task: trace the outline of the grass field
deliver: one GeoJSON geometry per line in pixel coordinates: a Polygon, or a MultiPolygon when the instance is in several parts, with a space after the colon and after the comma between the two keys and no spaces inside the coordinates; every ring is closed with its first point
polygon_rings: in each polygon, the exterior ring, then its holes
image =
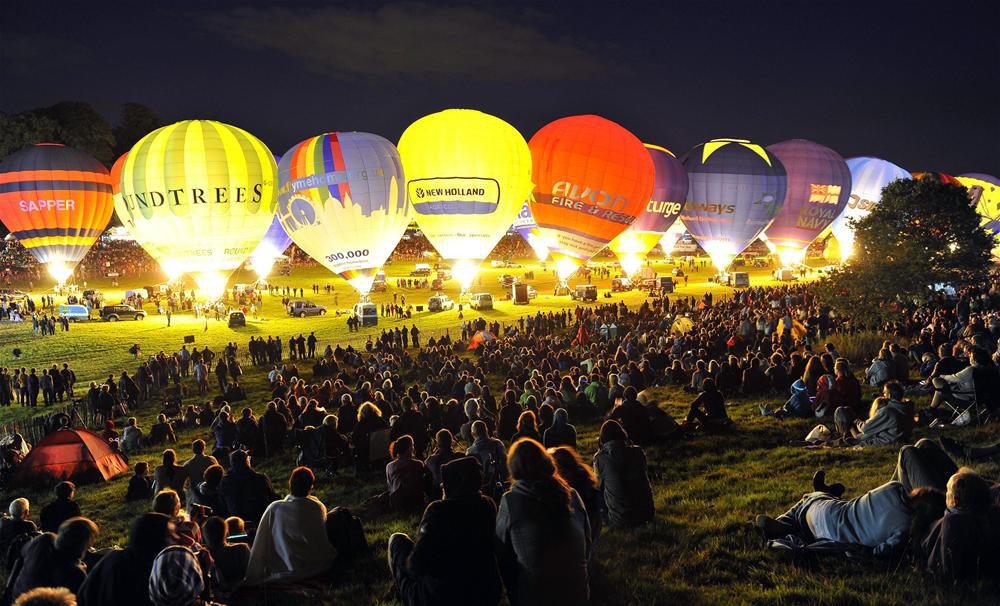
{"type": "MultiPolygon", "coordinates": [[[[657,510],[656,522],[634,532],[605,532],[598,547],[592,583],[593,604],[915,604],[997,604],[997,596],[986,593],[957,594],[955,590],[931,583],[904,565],[897,569],[827,559],[812,568],[795,566],[767,552],[748,524],[757,512],[781,513],[808,489],[812,472],[825,467],[832,481],[845,482],[852,497],[889,479],[896,461],[895,447],[854,450],[808,450],[787,445],[802,438],[814,423],[807,420],[777,421],[759,416],[759,401],[733,400],[729,412],[737,424],[729,433],[696,436],[671,444],[652,447],[647,451],[657,510]]],[[[229,330],[223,322],[209,321],[206,333],[203,321],[176,314],[169,329],[164,318],[152,315],[143,322],[80,324],[46,339],[30,337],[30,325],[0,326],[0,366],[11,366],[10,350],[16,345],[26,352],[18,366],[43,366],[67,360],[84,381],[135,366],[126,350],[132,342],[140,342],[145,353],[177,350],[185,335],[195,335],[195,344],[217,349],[234,340],[243,348],[250,335],[291,335],[315,330],[322,348],[328,342],[342,342],[348,337],[343,317],[289,318],[281,315],[280,296],[266,302],[263,320],[249,322],[245,329],[229,330]]],[[[395,604],[383,554],[385,543],[392,531],[415,532],[418,518],[370,513],[361,506],[365,499],[384,490],[384,477],[376,473],[361,478],[344,470],[331,480],[324,479],[316,492],[328,506],[346,505],[359,510],[375,553],[346,574],[346,579],[318,602],[345,604],[395,604]]],[[[130,520],[147,508],[145,503],[126,505],[123,501],[127,476],[102,485],[81,487],[77,494],[84,512],[101,524],[100,546],[122,545],[130,520]]],[[[525,313],[572,305],[567,298],[549,297],[554,277],[536,270],[539,298],[524,308],[504,302],[484,316],[509,323],[525,313]]],[[[289,279],[274,282],[306,288],[306,297],[333,309],[334,295],[311,296],[311,283],[335,283],[339,307],[346,309],[355,301],[345,284],[332,281],[324,270],[297,270],[289,279]]],[[[458,330],[458,310],[435,314],[416,314],[415,320],[427,336],[436,331],[458,330]]],[[[246,369],[244,380],[253,406],[260,413],[267,399],[263,374],[246,369]]],[[[668,388],[658,388],[664,408],[681,418],[691,395],[668,388]]],[[[694,275],[680,294],[698,296],[710,289],[719,296],[731,289],[706,283],[707,271],[694,275]]],[[[581,453],[588,460],[596,450],[596,422],[578,423],[581,453]]],[[[260,464],[280,487],[294,463],[291,455],[260,464]]],[[[970,440],[996,439],[998,430],[994,427],[959,430],[955,435],[970,440]]],[[[483,288],[499,295],[496,275],[526,270],[483,270],[483,288]]],[[[390,293],[373,298],[392,297],[395,276],[409,273],[408,263],[390,267],[390,293]]],[[[138,413],[142,426],[148,427],[157,411],[152,403],[138,413]]],[[[0,423],[25,415],[26,410],[15,407],[0,411],[0,423]]],[[[423,304],[430,293],[423,291],[404,291],[409,302],[423,304]]],[[[200,435],[192,429],[179,434],[181,457],[186,455],[182,446],[200,435]]],[[[158,462],[159,451],[151,449],[132,459],[158,462]]],[[[28,492],[35,507],[50,500],[47,494],[28,492]]],[[[989,477],[1000,477],[1000,468],[993,464],[980,470],[989,477]]],[[[628,304],[639,304],[644,295],[630,292],[623,297],[628,304]]],[[[754,284],[766,281],[766,271],[753,276],[754,284]]],[[[0,506],[16,495],[5,491],[0,506]]],[[[932,435],[935,430],[920,430],[918,437],[932,435]]],[[[395,326],[395,321],[380,320],[380,326],[395,326]]],[[[457,297],[457,287],[449,283],[451,296],[457,297]]],[[[113,296],[108,284],[95,284],[113,296]]]]}

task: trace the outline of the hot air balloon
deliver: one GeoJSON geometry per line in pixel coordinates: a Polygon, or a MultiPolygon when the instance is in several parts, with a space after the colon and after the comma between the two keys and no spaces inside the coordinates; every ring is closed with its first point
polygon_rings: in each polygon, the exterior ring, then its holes
{"type": "Polygon", "coordinates": [[[107,227],[113,208],[111,178],[106,168],[88,154],[60,144],[45,143],[29,146],[7,157],[0,166],[0,218],[11,233],[48,271],[61,285],[71,275],[75,267],[107,227]]]}
{"type": "Polygon", "coordinates": [[[209,296],[217,296],[224,291],[228,275],[249,257],[271,224],[275,206],[275,164],[273,156],[263,143],[245,131],[219,122],[204,120],[188,120],[157,129],[139,140],[130,151],[121,170],[121,204],[118,208],[120,218],[139,243],[157,260],[167,275],[173,279],[186,272],[192,274],[201,289],[209,296]]]}
{"type": "Polygon", "coordinates": [[[833,223],[830,229],[840,248],[841,262],[845,262],[853,252],[854,234],[850,222],[865,217],[880,200],[882,189],[892,181],[910,178],[910,173],[888,161],[872,157],[847,158],[846,163],[851,173],[851,194],[846,208],[838,220],[833,223]]]}
{"type": "Polygon", "coordinates": [[[655,176],[653,161],[649,152],[635,135],[612,121],[592,114],[557,119],[539,130],[530,141],[536,186],[530,207],[563,281],[634,222],[652,196],[655,176]]]}
{"type": "Polygon", "coordinates": [[[530,152],[524,139],[514,127],[499,118],[473,110],[449,109],[420,118],[403,131],[398,146],[405,171],[408,196],[417,224],[442,257],[453,264],[452,271],[465,290],[470,286],[481,261],[486,258],[511,225],[532,189],[530,152]]]}
{"type": "Polygon", "coordinates": [[[947,184],[962,186],[961,182],[954,176],[939,172],[913,172],[911,175],[913,179],[917,179],[928,178],[947,184]]]}
{"type": "Polygon", "coordinates": [[[787,174],[787,185],[784,204],[772,223],[764,232],[768,242],[773,245],[783,265],[801,263],[810,244],[839,217],[846,207],[851,189],[851,176],[849,168],[839,154],[823,145],[802,139],[794,139],[768,146],[766,150],[779,159],[787,174]]]}
{"type": "Polygon", "coordinates": [[[391,142],[377,135],[359,132],[332,132],[310,138],[296,145],[283,155],[279,167],[278,218],[287,233],[300,248],[327,268],[345,279],[364,297],[369,293],[376,273],[389,257],[405,231],[410,219],[403,183],[403,172],[399,154],[391,142]]]}
{"type": "Polygon", "coordinates": [[[618,258],[625,273],[630,276],[639,269],[647,253],[653,249],[678,218],[686,200],[688,185],[687,174],[683,165],[670,151],[658,146],[646,144],[646,147],[654,163],[655,178],[652,196],[634,223],[616,237],[608,247],[618,258]]]}
{"type": "Polygon", "coordinates": [[[539,261],[544,261],[547,257],[549,253],[548,248],[545,244],[530,209],[528,202],[525,202],[512,227],[529,245],[535,253],[539,261]]]}
{"type": "Polygon", "coordinates": [[[277,258],[281,256],[292,242],[276,215],[264,236],[251,254],[250,259],[251,264],[260,279],[264,279],[270,272],[277,258]]]}
{"type": "Polygon", "coordinates": [[[693,148],[683,160],[689,176],[688,196],[681,218],[688,230],[709,256],[717,269],[721,272],[768,227],[781,209],[784,201],[787,183],[786,171],[779,160],[761,146],[739,139],[716,139],[693,148]]]}
{"type": "Polygon", "coordinates": [[[966,173],[957,177],[958,181],[968,189],[970,198],[975,205],[977,212],[982,219],[981,225],[998,240],[997,246],[992,250],[995,257],[1000,257],[1000,179],[990,175],[978,173],[966,173]]]}

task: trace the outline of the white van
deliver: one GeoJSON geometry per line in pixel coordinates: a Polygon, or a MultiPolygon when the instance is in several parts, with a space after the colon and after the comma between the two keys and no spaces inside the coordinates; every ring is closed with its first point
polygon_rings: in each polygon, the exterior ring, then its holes
{"type": "Polygon", "coordinates": [[[61,318],[66,317],[72,322],[85,321],[90,319],[90,312],[85,305],[75,304],[60,304],[58,308],[58,316],[61,318]]]}
{"type": "Polygon", "coordinates": [[[378,322],[378,307],[376,304],[369,302],[361,302],[354,305],[353,310],[354,317],[360,321],[360,326],[377,326],[378,322]]]}
{"type": "Polygon", "coordinates": [[[493,309],[493,296],[489,293],[476,293],[471,295],[470,296],[469,305],[471,309],[480,310],[489,309],[493,309]]]}

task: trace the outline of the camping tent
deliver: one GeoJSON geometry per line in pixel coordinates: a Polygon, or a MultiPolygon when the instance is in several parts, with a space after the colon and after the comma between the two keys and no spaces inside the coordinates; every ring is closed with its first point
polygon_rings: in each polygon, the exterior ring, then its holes
{"type": "Polygon", "coordinates": [[[79,484],[95,483],[108,480],[130,469],[121,454],[114,452],[106,441],[96,434],[86,429],[63,429],[51,433],[38,442],[17,468],[12,479],[12,485],[17,486],[33,485],[40,486],[50,486],[60,481],[69,480],[79,484]]]}
{"type": "Polygon", "coordinates": [[[482,330],[475,333],[470,340],[469,349],[475,349],[485,342],[490,341],[495,339],[494,335],[488,331],[482,330]]]}

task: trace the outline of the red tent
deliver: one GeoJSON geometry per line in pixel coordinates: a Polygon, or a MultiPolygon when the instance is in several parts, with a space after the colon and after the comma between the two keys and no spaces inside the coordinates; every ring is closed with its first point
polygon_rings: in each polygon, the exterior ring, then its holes
{"type": "Polygon", "coordinates": [[[78,484],[94,483],[108,480],[129,470],[128,465],[120,454],[113,451],[107,442],[95,433],[85,429],[61,429],[50,434],[37,443],[17,468],[12,479],[12,485],[17,486],[33,485],[40,486],[50,486],[61,481],[68,480],[78,484]]]}

